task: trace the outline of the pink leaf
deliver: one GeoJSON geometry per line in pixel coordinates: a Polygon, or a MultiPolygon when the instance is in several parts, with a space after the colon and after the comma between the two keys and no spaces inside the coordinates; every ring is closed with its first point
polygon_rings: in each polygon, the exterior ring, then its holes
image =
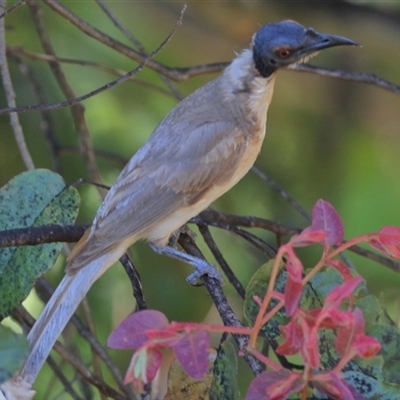
{"type": "Polygon", "coordinates": [[[299,302],[301,298],[303,287],[301,279],[297,280],[290,275],[288,275],[285,286],[285,311],[288,316],[293,316],[297,309],[299,302]]]}
{"type": "Polygon", "coordinates": [[[370,239],[369,244],[376,249],[381,252],[392,258],[400,259],[400,228],[392,226],[387,226],[382,228],[379,232],[374,238],[370,239]]]}
{"type": "Polygon", "coordinates": [[[353,395],[352,391],[349,386],[344,380],[340,379],[336,373],[330,372],[319,374],[312,376],[312,382],[317,389],[321,392],[336,399],[357,400],[353,395]]]}
{"type": "Polygon", "coordinates": [[[370,245],[376,249],[389,257],[393,258],[398,259],[400,258],[400,249],[398,246],[392,245],[386,245],[382,244],[379,240],[373,239],[372,238],[369,242],[370,245]]]}
{"type": "Polygon", "coordinates": [[[184,333],[182,337],[173,347],[175,353],[177,358],[188,375],[195,379],[202,379],[207,372],[208,368],[208,362],[209,336],[207,331],[199,329],[195,329],[184,333]]]}
{"type": "Polygon", "coordinates": [[[316,243],[324,242],[326,238],[326,232],[325,232],[321,230],[315,230],[311,227],[308,227],[303,230],[300,234],[293,236],[290,240],[290,244],[295,247],[299,247],[306,246],[316,243]]]}
{"type": "Polygon", "coordinates": [[[342,311],[335,308],[329,308],[325,309],[322,309],[320,313],[316,322],[318,329],[334,329],[342,327],[348,328],[354,326],[354,318],[351,312],[346,311],[342,311]]]}
{"type": "Polygon", "coordinates": [[[124,379],[124,384],[132,383],[134,387],[141,391],[143,390],[144,385],[152,381],[155,377],[162,363],[162,354],[160,350],[152,348],[148,349],[143,348],[135,353],[132,358],[124,379]]]}
{"type": "Polygon", "coordinates": [[[355,339],[356,335],[364,333],[364,319],[361,311],[359,308],[355,308],[351,314],[353,322],[348,324],[342,324],[337,331],[337,335],[335,345],[337,351],[341,356],[345,356],[349,351],[350,347],[352,347],[352,343],[355,339]]]}
{"type": "Polygon", "coordinates": [[[148,341],[149,339],[145,332],[149,330],[163,329],[168,326],[169,322],[163,313],[155,310],[143,310],[130,315],[124,320],[120,324],[111,334],[108,338],[107,345],[112,348],[125,349],[138,348],[148,341]]]}
{"type": "Polygon", "coordinates": [[[278,327],[280,331],[285,340],[282,344],[277,347],[276,352],[282,355],[293,355],[299,352],[303,345],[304,341],[304,333],[302,328],[294,318],[286,325],[278,327]]]}
{"type": "Polygon", "coordinates": [[[288,253],[288,258],[286,263],[286,267],[288,274],[285,286],[284,294],[285,298],[285,310],[287,315],[290,316],[294,315],[301,297],[303,288],[302,281],[303,267],[301,262],[295,254],[292,249],[288,253]]]}
{"type": "Polygon", "coordinates": [[[305,340],[305,344],[301,350],[302,356],[306,364],[307,364],[313,369],[318,369],[320,365],[320,354],[318,344],[319,337],[317,328],[313,327],[305,340]]]}
{"type": "Polygon", "coordinates": [[[342,222],[338,213],[331,204],[323,200],[318,200],[313,209],[312,214],[312,230],[317,231],[322,231],[326,232],[326,237],[325,242],[329,245],[338,245],[343,242],[344,232],[344,228],[342,222]]]}
{"type": "Polygon", "coordinates": [[[337,270],[341,275],[344,281],[347,281],[353,278],[353,276],[350,269],[349,268],[345,263],[338,259],[329,259],[331,260],[327,260],[326,266],[327,265],[337,270]]]}
{"type": "Polygon", "coordinates": [[[378,232],[380,242],[384,245],[390,245],[399,246],[400,244],[400,229],[399,227],[389,226],[385,226],[378,232]]]}
{"type": "Polygon", "coordinates": [[[381,349],[381,345],[378,340],[372,337],[362,334],[356,335],[356,337],[351,346],[351,349],[357,352],[360,357],[367,358],[375,356],[381,349]]]}
{"type": "Polygon", "coordinates": [[[352,296],[356,288],[362,280],[362,276],[358,276],[350,279],[334,288],[326,297],[324,301],[324,309],[332,307],[338,308],[343,301],[343,300],[352,296]]]}
{"type": "Polygon", "coordinates": [[[265,371],[258,375],[251,383],[246,396],[246,400],[286,400],[290,394],[298,392],[303,388],[305,384],[301,376],[283,368],[277,371],[265,371]]]}

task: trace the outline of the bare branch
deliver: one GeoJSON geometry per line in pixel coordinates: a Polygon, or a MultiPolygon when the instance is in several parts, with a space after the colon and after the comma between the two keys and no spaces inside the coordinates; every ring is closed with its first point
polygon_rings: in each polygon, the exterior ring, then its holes
{"type": "Polygon", "coordinates": [[[0,19],[2,19],[7,15],[16,9],[23,5],[25,5],[26,1],[27,0],[20,0],[14,4],[9,8],[5,10],[1,15],[0,13],[0,19]]]}
{"type": "MultiPolygon", "coordinates": [[[[55,126],[52,114],[47,110],[42,110],[40,114],[41,118],[40,128],[42,131],[50,149],[53,161],[55,171],[59,172],[61,171],[60,148],[55,133],[55,126]]],[[[7,47],[8,57],[17,64],[21,72],[26,78],[30,84],[33,92],[39,104],[45,103],[45,97],[39,80],[33,70],[18,54],[11,53],[7,47]]]]}
{"type": "Polygon", "coordinates": [[[105,13],[114,24],[138,49],[143,55],[146,55],[146,51],[144,47],[140,41],[120,22],[113,12],[112,12],[104,1],[105,0],[96,0],[96,1],[105,13]]]}
{"type": "Polygon", "coordinates": [[[9,247],[25,245],[37,245],[47,243],[62,242],[73,243],[78,241],[88,227],[87,226],[71,225],[67,226],[55,225],[47,225],[43,226],[13,229],[5,231],[0,231],[0,248],[5,247],[9,247]]]}
{"type": "MultiPolygon", "coordinates": [[[[71,108],[71,113],[78,136],[79,145],[81,150],[81,153],[85,160],[90,179],[101,182],[101,178],[98,169],[95,158],[92,140],[90,134],[84,115],[84,106],[77,104],[71,108]]],[[[37,1],[35,0],[27,0],[28,7],[30,11],[40,42],[46,54],[55,56],[55,52],[52,45],[49,35],[48,35],[43,23],[42,12],[37,1]]],[[[76,97],[74,92],[67,79],[58,62],[50,62],[49,65],[52,72],[57,82],[65,97],[70,100],[76,97]]],[[[100,191],[100,195],[102,195],[103,191],[100,191]]]]}
{"type": "Polygon", "coordinates": [[[263,180],[283,198],[308,221],[311,221],[311,216],[300,204],[296,202],[294,198],[288,193],[279,185],[274,180],[264,173],[257,167],[253,165],[252,171],[256,174],[263,180]]]}
{"type": "MultiPolygon", "coordinates": [[[[0,61],[1,73],[7,104],[11,108],[15,108],[16,104],[15,100],[16,96],[13,87],[7,61],[6,54],[5,31],[5,27],[4,18],[0,18],[0,61]]],[[[35,168],[33,161],[26,144],[22,128],[20,124],[18,114],[11,111],[10,116],[10,121],[18,148],[23,161],[27,169],[31,170],[35,168]]],[[[0,8],[5,14],[6,1],[4,0],[0,0],[0,8]]]]}
{"type": "MultiPolygon", "coordinates": [[[[129,72],[123,76],[118,78],[87,94],[67,101],[56,103],[44,105],[36,105],[21,107],[17,107],[5,109],[0,110],[0,114],[6,114],[12,112],[22,112],[36,110],[43,110],[60,108],[64,107],[73,106],[99,93],[125,81],[131,76],[137,73],[142,70],[145,65],[170,41],[176,30],[182,22],[183,13],[180,18],[171,32],[167,37],[160,45],[160,46],[150,53],[139,66],[129,72]]],[[[27,0],[30,2],[35,0],[27,0]]]]}
{"type": "MultiPolygon", "coordinates": [[[[129,47],[105,34],[92,26],[55,0],[43,0],[47,5],[66,19],[87,35],[95,39],[130,58],[140,63],[144,62],[146,58],[145,56],[129,47]]],[[[146,64],[151,69],[163,75],[168,78],[176,81],[180,81],[188,79],[191,76],[202,74],[211,72],[218,72],[221,68],[221,63],[204,66],[189,68],[169,68],[153,60],[147,60],[146,64]]],[[[185,10],[185,6],[181,13],[179,25],[181,24],[183,13],[185,10]]]]}
{"type": "MultiPolygon", "coordinates": [[[[73,64],[83,66],[95,67],[97,69],[108,72],[116,76],[123,76],[127,74],[127,71],[112,67],[106,65],[98,62],[86,60],[72,59],[48,55],[29,51],[25,49],[21,46],[7,46],[7,54],[14,55],[22,55],[33,60],[40,60],[50,62],[57,62],[62,63],[73,64]]],[[[150,88],[170,97],[177,98],[174,94],[160,86],[136,77],[137,76],[130,76],[127,80],[138,84],[142,86],[150,88]]],[[[43,100],[39,103],[45,103],[43,100]]]]}
{"type": "MultiPolygon", "coordinates": [[[[71,319],[71,322],[75,327],[79,335],[86,339],[95,353],[99,355],[102,360],[106,365],[114,376],[121,390],[125,392],[129,397],[132,393],[130,387],[126,386],[123,382],[123,377],[118,369],[112,361],[109,356],[105,348],[99,343],[97,339],[92,333],[81,321],[75,314],[71,319]]],[[[54,288],[43,278],[39,278],[35,286],[37,292],[40,298],[46,303],[50,298],[54,291],[54,288]]]]}
{"type": "MultiPolygon", "coordinates": [[[[243,327],[243,326],[237,318],[226,297],[218,280],[208,276],[204,276],[202,280],[215,305],[224,324],[228,326],[243,327]]],[[[203,259],[204,257],[189,235],[185,233],[181,233],[179,237],[179,243],[185,251],[194,256],[203,259]]],[[[254,374],[259,374],[265,369],[260,362],[252,356],[246,355],[244,357],[254,374]]],[[[248,337],[245,335],[233,335],[234,338],[240,349],[242,349],[246,347],[248,343],[248,337]]]]}
{"type": "Polygon", "coordinates": [[[307,64],[299,64],[295,66],[294,70],[301,72],[307,72],[317,74],[326,77],[332,78],[363,83],[371,84],[400,95],[400,86],[383,79],[373,74],[356,72],[352,72],[322,68],[307,64]]]}
{"type": "Polygon", "coordinates": [[[128,254],[126,253],[119,260],[124,268],[130,280],[132,286],[133,292],[136,302],[136,306],[137,310],[142,310],[147,309],[147,305],[144,297],[143,288],[139,274],[128,254]]]}
{"type": "Polygon", "coordinates": [[[202,235],[204,240],[209,248],[226,276],[241,298],[244,299],[245,297],[245,290],[242,284],[237,278],[223,256],[217,245],[212,237],[207,225],[202,225],[198,224],[199,231],[202,235]]]}

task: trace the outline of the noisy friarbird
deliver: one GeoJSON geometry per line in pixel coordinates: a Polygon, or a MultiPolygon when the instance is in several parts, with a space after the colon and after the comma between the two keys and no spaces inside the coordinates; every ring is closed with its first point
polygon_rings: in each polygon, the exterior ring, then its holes
{"type": "MultiPolygon", "coordinates": [[[[345,37],[321,33],[292,21],[283,21],[265,25],[255,33],[250,48],[241,52],[223,72],[220,76],[201,87],[178,104],[160,123],[146,142],[129,161],[108,193],[98,211],[93,223],[75,247],[69,258],[65,276],[29,334],[30,354],[19,374],[19,379],[32,384],[55,342],[76,309],[94,282],[98,278],[123,255],[127,248],[140,239],[148,240],[159,252],[175,256],[179,251],[167,246],[170,235],[238,182],[250,169],[258,156],[265,135],[267,112],[273,93],[274,83],[278,70],[303,62],[321,50],[340,45],[358,45],[355,41],[345,37]]],[[[188,254],[187,261],[198,266],[188,254]]]]}

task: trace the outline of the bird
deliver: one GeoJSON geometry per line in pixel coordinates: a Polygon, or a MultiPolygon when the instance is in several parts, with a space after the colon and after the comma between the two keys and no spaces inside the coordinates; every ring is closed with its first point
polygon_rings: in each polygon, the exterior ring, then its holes
{"type": "Polygon", "coordinates": [[[168,113],[143,145],[129,161],[107,194],[94,219],[93,223],[76,245],[69,256],[66,274],[28,335],[30,353],[19,373],[19,377],[28,384],[32,384],[55,342],[76,309],[94,282],[125,253],[130,246],[141,239],[148,241],[157,252],[184,260],[196,266],[195,279],[205,272],[218,275],[210,270],[204,272],[200,261],[168,245],[169,237],[190,219],[198,214],[237,183],[252,167],[260,151],[266,132],[267,111],[272,99],[277,71],[306,61],[321,50],[340,45],[359,45],[354,40],[341,36],[318,32],[291,20],[265,24],[253,36],[250,47],[240,52],[219,76],[190,94],[168,113]]]}

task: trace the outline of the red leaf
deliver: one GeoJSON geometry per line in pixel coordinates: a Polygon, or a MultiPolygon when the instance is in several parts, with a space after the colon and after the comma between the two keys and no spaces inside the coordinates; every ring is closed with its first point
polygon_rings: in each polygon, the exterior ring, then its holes
{"type": "Polygon", "coordinates": [[[326,265],[327,265],[335,269],[341,274],[344,281],[347,281],[353,278],[353,276],[350,269],[349,268],[345,263],[338,259],[330,259],[332,260],[327,260],[326,265]]]}
{"type": "Polygon", "coordinates": [[[335,329],[343,326],[348,327],[354,325],[354,318],[351,312],[346,311],[342,311],[335,308],[330,308],[326,309],[321,309],[315,322],[315,326],[319,329],[335,329]]]}
{"type": "Polygon", "coordinates": [[[356,335],[356,337],[351,346],[351,349],[356,351],[360,357],[367,358],[375,356],[381,349],[381,345],[378,340],[372,337],[362,334],[356,335]]]}
{"type": "Polygon", "coordinates": [[[276,352],[282,355],[293,355],[299,352],[303,345],[305,336],[302,328],[295,319],[292,319],[287,325],[279,327],[281,333],[285,340],[282,344],[277,347],[276,352]]]}
{"type": "Polygon", "coordinates": [[[382,228],[376,236],[369,241],[369,244],[376,249],[381,252],[392,258],[400,258],[400,228],[392,226],[387,226],[382,228]]]}
{"type": "Polygon", "coordinates": [[[138,348],[150,339],[145,333],[148,330],[163,329],[168,326],[169,322],[163,313],[155,310],[143,310],[130,315],[124,320],[120,324],[110,335],[107,341],[107,345],[112,348],[125,349],[138,348]]]}
{"type": "Polygon", "coordinates": [[[124,384],[132,383],[135,388],[140,391],[144,391],[143,390],[144,385],[152,381],[155,377],[162,363],[162,354],[160,350],[152,348],[148,349],[143,348],[135,353],[132,358],[124,379],[124,384]]]}
{"type": "Polygon", "coordinates": [[[385,226],[380,230],[378,234],[379,236],[379,241],[384,245],[390,245],[399,246],[400,244],[400,229],[399,227],[391,226],[385,226]]]}
{"type": "Polygon", "coordinates": [[[331,372],[313,375],[311,380],[315,387],[321,392],[336,399],[356,400],[357,398],[353,397],[353,392],[345,381],[339,378],[338,374],[331,372]]]}
{"type": "Polygon", "coordinates": [[[360,309],[356,308],[351,315],[353,322],[348,324],[344,324],[338,329],[337,334],[335,345],[337,351],[341,356],[345,356],[349,351],[350,347],[352,347],[352,343],[355,339],[356,335],[364,333],[364,321],[362,313],[360,309]]]}
{"type": "Polygon", "coordinates": [[[293,316],[297,309],[299,302],[301,298],[303,288],[302,279],[296,280],[290,275],[288,275],[285,286],[285,290],[284,294],[285,298],[285,311],[288,316],[293,316]]]}
{"type": "Polygon", "coordinates": [[[370,245],[376,249],[389,257],[393,258],[398,259],[400,258],[400,250],[398,246],[390,245],[384,245],[380,242],[377,240],[371,239],[369,242],[370,245]]]}
{"type": "Polygon", "coordinates": [[[305,384],[301,376],[283,368],[277,371],[265,371],[258,375],[251,383],[246,396],[246,400],[286,400],[290,394],[298,392],[303,388],[305,384]]]}
{"type": "Polygon", "coordinates": [[[290,240],[290,244],[295,247],[298,247],[307,246],[311,244],[318,243],[325,241],[326,237],[326,232],[325,232],[321,230],[315,230],[311,227],[308,227],[303,230],[300,234],[296,235],[293,236],[290,240]]]}
{"type": "Polygon", "coordinates": [[[317,328],[314,327],[310,332],[305,341],[305,345],[302,347],[301,352],[303,358],[306,364],[308,364],[313,369],[318,369],[320,365],[320,354],[318,344],[319,337],[317,328]]]}
{"type": "Polygon", "coordinates": [[[285,298],[285,310],[287,315],[290,316],[294,315],[301,297],[303,288],[302,281],[303,267],[301,262],[295,254],[291,248],[287,253],[288,257],[286,264],[286,267],[288,274],[285,286],[284,294],[285,298]]]}
{"type": "Polygon", "coordinates": [[[208,370],[208,362],[209,336],[207,331],[199,329],[195,329],[188,332],[184,332],[182,338],[172,347],[175,353],[177,358],[188,375],[195,379],[202,379],[208,370]]]}
{"type": "Polygon", "coordinates": [[[344,228],[341,220],[339,215],[332,205],[326,201],[319,199],[315,205],[312,212],[312,223],[311,227],[313,231],[322,231],[326,232],[326,237],[325,242],[329,245],[338,245],[343,242],[344,232],[344,228]]]}
{"type": "Polygon", "coordinates": [[[350,279],[334,288],[326,297],[324,301],[324,310],[331,307],[338,308],[343,301],[345,299],[351,296],[358,285],[362,280],[362,276],[358,276],[350,279]]]}

